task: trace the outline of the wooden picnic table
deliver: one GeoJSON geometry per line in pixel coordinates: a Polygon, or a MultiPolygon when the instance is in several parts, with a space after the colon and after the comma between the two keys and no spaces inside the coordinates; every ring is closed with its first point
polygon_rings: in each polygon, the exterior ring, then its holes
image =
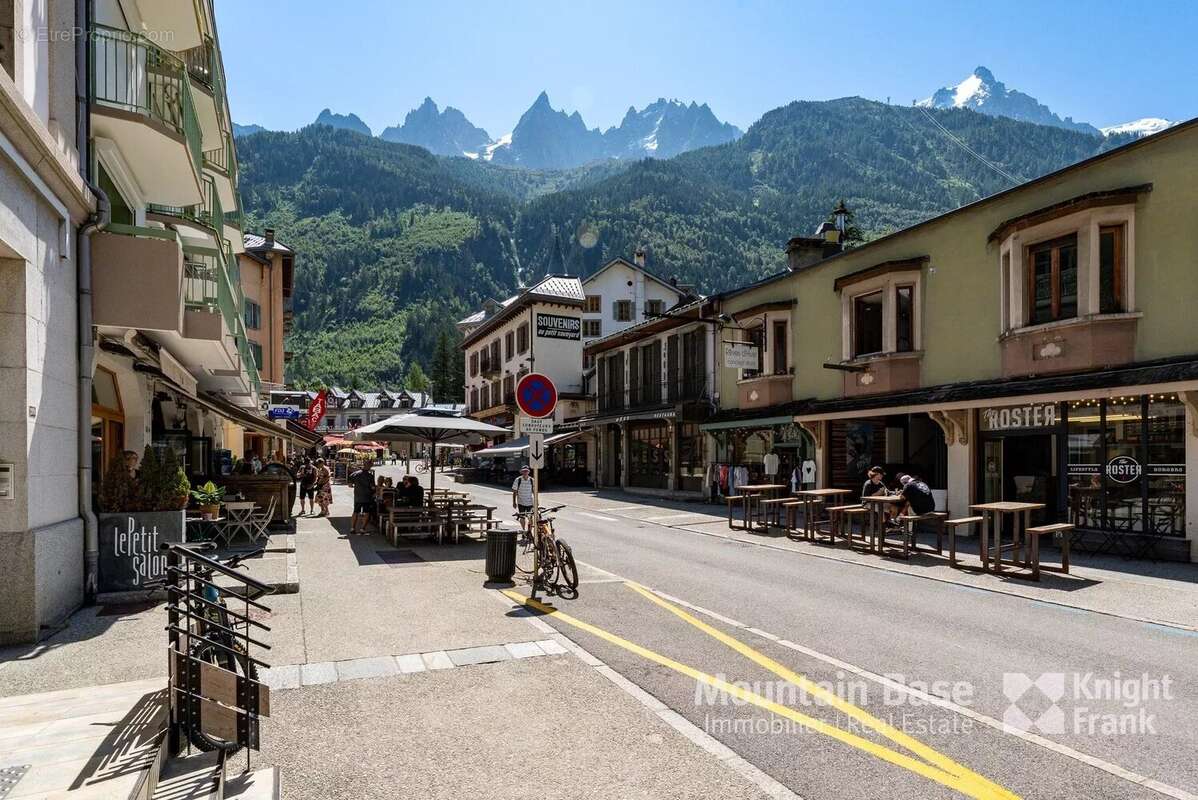
{"type": "Polygon", "coordinates": [[[861,502],[869,512],[866,522],[866,535],[870,542],[869,548],[871,552],[882,553],[881,541],[885,530],[885,512],[888,507],[896,506],[904,501],[903,495],[897,494],[882,493],[860,498],[861,502]]]}
{"type": "MultiPolygon", "coordinates": [[[[765,495],[788,489],[787,484],[766,484],[746,484],[737,486],[736,490],[744,499],[744,516],[745,530],[752,529],[753,505],[765,495]]],[[[763,513],[762,518],[762,529],[768,532],[768,522],[763,513]]]]}
{"type": "Polygon", "coordinates": [[[1011,561],[1013,565],[1024,567],[1028,566],[1028,555],[1020,553],[1030,521],[1031,512],[1044,509],[1046,504],[1012,501],[999,501],[969,506],[971,510],[980,512],[983,517],[980,534],[980,548],[983,570],[989,570],[997,574],[1002,573],[1002,536],[1004,515],[1011,515],[1013,524],[1013,543],[1007,547],[1015,554],[1011,561]],[[993,564],[991,567],[990,538],[990,524],[992,517],[996,523],[994,541],[993,564]]]}
{"type": "Polygon", "coordinates": [[[816,532],[815,507],[819,502],[823,502],[830,498],[837,498],[854,493],[851,489],[822,488],[820,489],[801,490],[794,493],[804,503],[804,537],[810,541],[814,541],[816,532]]]}
{"type": "Polygon", "coordinates": [[[398,538],[402,535],[435,535],[440,545],[444,529],[444,523],[438,510],[434,508],[422,507],[399,506],[388,509],[386,526],[384,530],[385,537],[394,545],[398,545],[398,538]]]}

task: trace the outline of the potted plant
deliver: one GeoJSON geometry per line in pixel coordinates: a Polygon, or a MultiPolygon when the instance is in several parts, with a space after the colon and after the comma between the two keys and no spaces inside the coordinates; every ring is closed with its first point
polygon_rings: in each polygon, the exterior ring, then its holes
{"type": "Polygon", "coordinates": [[[202,518],[206,520],[214,519],[219,514],[219,510],[224,494],[224,488],[215,485],[211,480],[190,491],[191,498],[195,501],[201,513],[202,518]]]}

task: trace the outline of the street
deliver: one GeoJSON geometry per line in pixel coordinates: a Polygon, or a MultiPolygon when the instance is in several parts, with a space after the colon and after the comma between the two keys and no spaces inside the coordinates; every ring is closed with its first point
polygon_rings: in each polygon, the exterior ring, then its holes
{"type": "MultiPolygon", "coordinates": [[[[1194,632],[798,554],[678,528],[688,514],[624,497],[614,501],[583,492],[544,492],[542,505],[571,502],[557,514],[556,532],[571,544],[584,579],[577,599],[548,598],[553,607],[608,637],[550,614],[547,623],[802,797],[948,797],[971,792],[965,774],[981,775],[973,796],[987,796],[998,787],[1023,797],[1191,797],[1198,788],[1198,738],[1192,722],[1198,703],[1190,676],[1198,649],[1194,632]],[[768,710],[769,700],[831,724],[856,738],[806,730],[799,715],[791,719],[768,710]],[[685,667],[745,689],[766,703],[734,696],[688,675],[685,667]],[[830,690],[842,703],[818,700],[819,690],[796,690],[795,675],[830,690]],[[1011,708],[1023,712],[1026,731],[1004,731],[1002,722],[1020,725],[1011,708]],[[922,744],[932,749],[911,761],[902,759],[922,744]],[[897,729],[882,736],[876,719],[897,729]]],[[[511,493],[477,485],[469,487],[478,499],[508,509],[511,493]]],[[[718,506],[696,506],[695,511],[720,515],[718,506]]]]}

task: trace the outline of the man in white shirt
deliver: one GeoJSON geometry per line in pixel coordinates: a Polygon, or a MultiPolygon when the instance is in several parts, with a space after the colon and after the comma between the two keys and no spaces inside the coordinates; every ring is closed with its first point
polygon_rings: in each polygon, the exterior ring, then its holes
{"type": "MultiPolygon", "coordinates": [[[[526,514],[532,512],[534,499],[533,490],[533,483],[528,466],[522,466],[520,474],[515,480],[512,486],[512,498],[513,506],[520,514],[526,514]]],[[[528,517],[520,517],[521,531],[527,530],[528,517]]]]}

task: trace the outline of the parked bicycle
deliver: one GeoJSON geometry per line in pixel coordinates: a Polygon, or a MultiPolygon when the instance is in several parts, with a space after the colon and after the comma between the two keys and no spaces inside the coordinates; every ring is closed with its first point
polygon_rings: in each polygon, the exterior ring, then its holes
{"type": "MultiPolygon", "coordinates": [[[[169,594],[168,603],[176,606],[188,631],[188,655],[193,659],[211,664],[258,682],[258,662],[248,654],[245,644],[247,640],[259,646],[267,646],[248,637],[250,624],[268,630],[266,626],[249,619],[248,614],[230,613],[226,600],[230,591],[214,583],[216,569],[197,559],[183,580],[198,585],[198,590],[184,591],[180,597],[168,580],[146,582],[146,588],[167,587],[169,594]]],[[[204,733],[197,721],[196,725],[188,725],[188,735],[193,746],[202,751],[223,750],[230,755],[241,748],[240,744],[204,733]]],[[[245,560],[262,555],[264,547],[222,561],[209,556],[203,560],[235,571],[245,560]]],[[[247,583],[245,590],[250,603],[270,592],[260,590],[252,593],[247,583]]],[[[202,548],[196,545],[188,545],[194,551],[202,548]]]]}
{"type": "Polygon", "coordinates": [[[514,515],[521,523],[523,530],[517,542],[516,566],[519,571],[533,577],[534,588],[541,588],[562,595],[564,589],[576,594],[579,581],[578,572],[571,548],[567,543],[557,537],[554,528],[555,517],[550,516],[565,506],[539,508],[537,532],[532,531],[530,523],[531,512],[519,512],[514,515]],[[539,571],[533,576],[534,555],[539,571]]]}

